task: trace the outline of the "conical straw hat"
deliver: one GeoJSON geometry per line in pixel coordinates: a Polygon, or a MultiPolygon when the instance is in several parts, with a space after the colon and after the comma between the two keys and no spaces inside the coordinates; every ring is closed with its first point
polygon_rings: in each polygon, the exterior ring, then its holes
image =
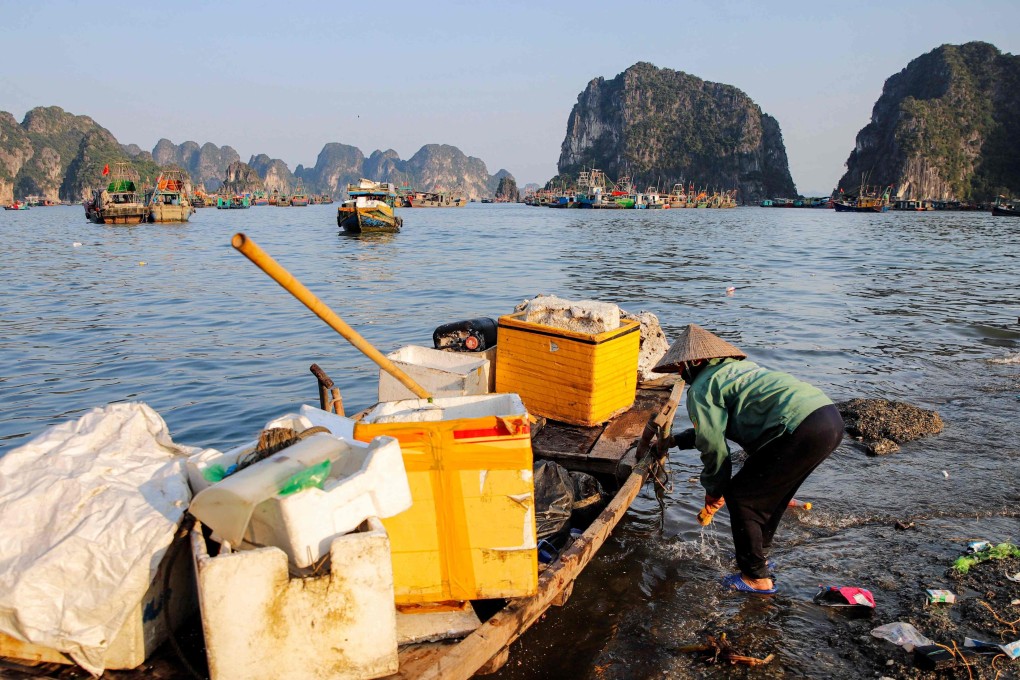
{"type": "Polygon", "coordinates": [[[694,324],[689,324],[682,332],[680,336],[670,347],[663,357],[651,371],[659,373],[673,373],[680,372],[681,363],[700,359],[727,358],[745,359],[747,355],[734,346],[708,331],[694,324]]]}

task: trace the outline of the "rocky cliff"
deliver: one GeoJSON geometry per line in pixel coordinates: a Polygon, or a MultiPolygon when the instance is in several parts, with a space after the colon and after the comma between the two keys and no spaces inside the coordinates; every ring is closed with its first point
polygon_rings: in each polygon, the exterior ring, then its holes
{"type": "Polygon", "coordinates": [[[503,176],[500,180],[495,193],[495,200],[503,202],[511,202],[515,203],[520,201],[520,194],[516,182],[512,176],[503,176]]]}
{"type": "Polygon", "coordinates": [[[267,154],[259,154],[251,157],[248,163],[257,173],[262,180],[266,192],[271,194],[275,191],[288,196],[296,187],[297,182],[294,175],[290,170],[285,162],[279,159],[271,159],[267,154]]]}
{"type": "Polygon", "coordinates": [[[629,175],[639,190],[649,185],[669,186],[680,181],[711,189],[738,189],[738,200],[755,203],[763,197],[796,195],[779,125],[744,93],[733,86],[705,81],[691,75],[641,62],[608,81],[601,77],[592,80],[580,95],[570,114],[558,164],[560,177],[574,181],[581,169],[597,167],[614,180],[629,175]]]}
{"type": "Polygon", "coordinates": [[[847,170],[839,185],[847,193],[856,193],[862,184],[880,187],[892,185],[897,198],[986,201],[999,194],[1020,196],[1020,156],[1017,152],[1020,133],[1020,57],[1003,53],[988,43],[973,42],[962,45],[944,45],[911,61],[906,68],[888,79],[873,109],[871,122],[858,133],[855,146],[847,161],[847,170]]]}
{"type": "Polygon", "coordinates": [[[19,125],[10,113],[0,111],[0,202],[5,203],[31,195],[36,195],[52,200],[78,202],[89,196],[92,190],[103,184],[102,168],[109,163],[129,161],[143,180],[153,181],[159,169],[145,151],[133,155],[134,149],[122,147],[110,132],[86,116],[73,115],[56,106],[31,109],[19,125]]]}
{"type": "Polygon", "coordinates": [[[294,174],[303,184],[306,191],[317,193],[328,193],[339,198],[346,190],[347,185],[362,177],[427,191],[440,190],[455,191],[468,198],[479,198],[492,195],[501,177],[510,174],[502,170],[494,176],[489,175],[484,162],[477,158],[467,156],[455,146],[433,144],[424,146],[408,160],[402,161],[394,150],[374,151],[368,159],[357,147],[336,143],[329,143],[324,146],[314,167],[308,168],[299,165],[294,174]]]}
{"type": "Polygon", "coordinates": [[[153,160],[159,165],[175,164],[187,170],[194,182],[204,187],[206,191],[212,192],[218,190],[226,173],[227,167],[232,163],[240,160],[238,153],[230,146],[219,147],[208,142],[200,147],[196,142],[187,141],[178,146],[166,138],[159,140],[152,152],[153,160]]]}
{"type": "MultiPolygon", "coordinates": [[[[5,112],[0,112],[0,203],[9,204],[14,200],[14,189],[15,181],[25,164],[32,156],[34,152],[32,144],[24,130],[11,113],[5,112]]],[[[17,197],[23,198],[23,194],[17,197]]]]}
{"type": "Polygon", "coordinates": [[[222,189],[228,192],[238,194],[251,193],[265,190],[264,183],[255,169],[248,164],[236,160],[228,166],[225,173],[222,189]]]}

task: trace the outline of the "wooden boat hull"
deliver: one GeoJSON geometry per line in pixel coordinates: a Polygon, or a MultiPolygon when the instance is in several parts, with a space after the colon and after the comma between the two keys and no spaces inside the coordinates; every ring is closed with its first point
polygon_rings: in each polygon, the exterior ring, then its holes
{"type": "Polygon", "coordinates": [[[151,206],[146,220],[151,223],[180,223],[188,221],[193,211],[190,205],[155,205],[151,206]]]}
{"type": "Polygon", "coordinates": [[[148,209],[140,204],[127,204],[125,205],[112,205],[98,209],[92,209],[86,208],[86,216],[89,221],[98,224],[129,225],[141,223],[147,219],[148,209]]]}
{"type": "Polygon", "coordinates": [[[352,208],[343,206],[338,209],[337,221],[338,225],[343,231],[354,234],[365,233],[396,233],[400,231],[403,223],[402,218],[389,215],[379,210],[368,208],[352,208]]]}
{"type": "Polygon", "coordinates": [[[1005,206],[993,206],[992,211],[992,216],[1009,216],[1020,217],[1020,208],[1005,206]]]}

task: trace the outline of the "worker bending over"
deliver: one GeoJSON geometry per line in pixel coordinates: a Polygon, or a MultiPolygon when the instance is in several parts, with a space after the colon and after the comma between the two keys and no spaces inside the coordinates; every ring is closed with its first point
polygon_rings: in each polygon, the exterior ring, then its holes
{"type": "Polygon", "coordinates": [[[737,591],[770,594],[776,592],[767,561],[774,534],[794,494],[813,470],[833,452],[843,438],[844,424],[837,408],[822,391],[785,373],[765,369],[748,360],[741,350],[698,326],[691,323],[652,370],[662,373],[679,373],[688,384],[687,409],[694,428],[675,434],[672,443],[682,449],[698,448],[704,467],[700,479],[706,493],[703,509],[698,514],[699,523],[706,526],[725,503],[729,508],[738,572],[723,579],[723,585],[737,591]],[[727,439],[739,443],[748,455],[741,469],[734,476],[727,439]]]}

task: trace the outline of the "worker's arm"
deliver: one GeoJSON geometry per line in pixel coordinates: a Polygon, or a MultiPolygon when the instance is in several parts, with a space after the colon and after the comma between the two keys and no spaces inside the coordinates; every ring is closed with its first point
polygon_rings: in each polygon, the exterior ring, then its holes
{"type": "Polygon", "coordinates": [[[728,417],[727,410],[714,385],[709,385],[704,391],[688,390],[688,412],[695,427],[695,446],[701,453],[701,458],[704,467],[701,476],[701,482],[708,496],[716,498],[722,497],[726,486],[731,476],[731,465],[730,452],[725,437],[728,417]]]}

